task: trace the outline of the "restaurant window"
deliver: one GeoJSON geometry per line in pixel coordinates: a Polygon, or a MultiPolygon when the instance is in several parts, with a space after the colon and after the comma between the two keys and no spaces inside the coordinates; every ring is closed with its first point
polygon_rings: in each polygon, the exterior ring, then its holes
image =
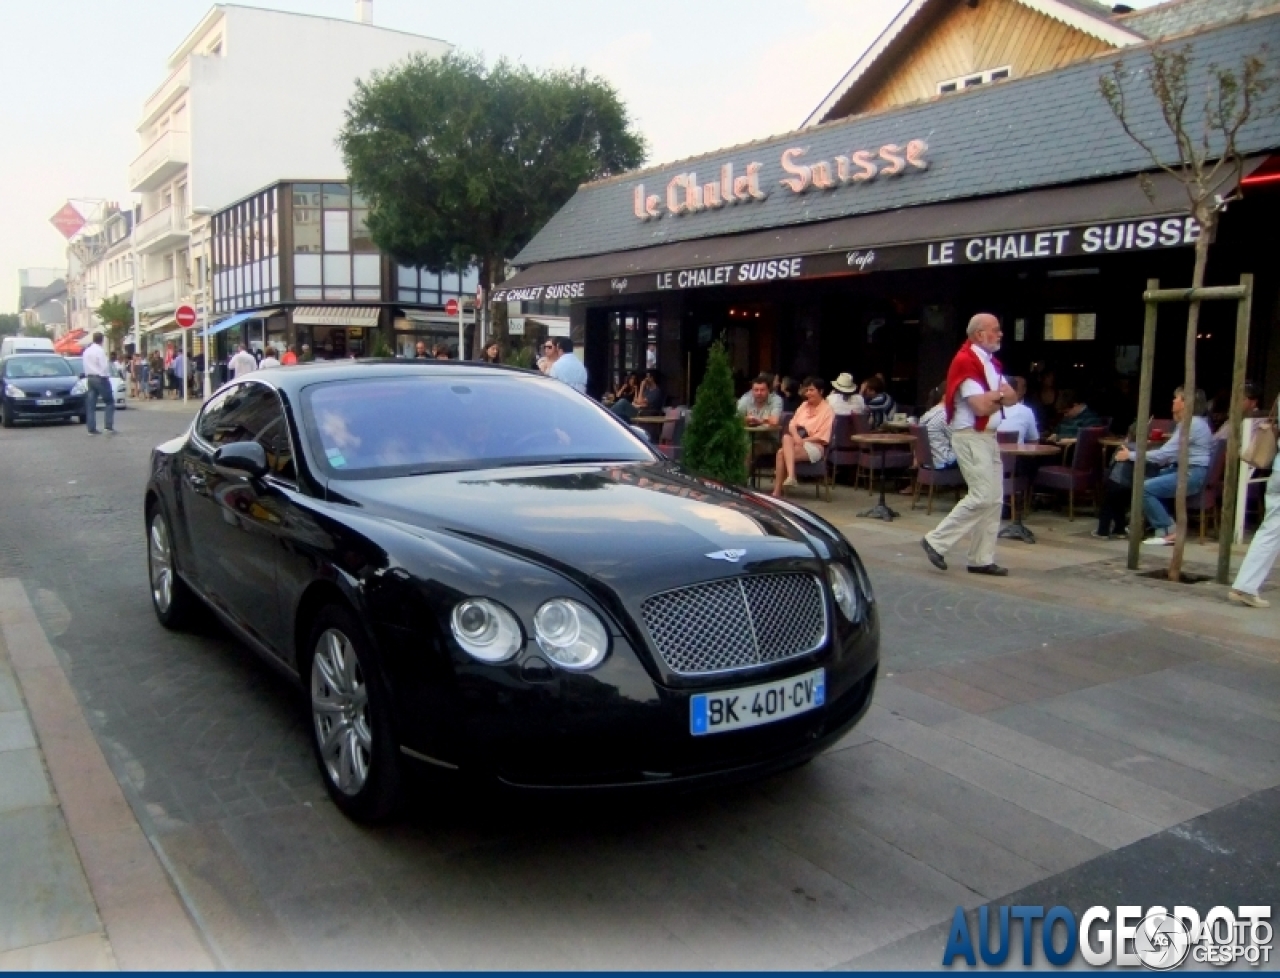
{"type": "Polygon", "coordinates": [[[657,309],[644,311],[643,310],[616,310],[610,313],[609,330],[611,383],[615,387],[621,384],[629,373],[633,372],[642,376],[646,370],[659,369],[659,315],[657,309]]]}

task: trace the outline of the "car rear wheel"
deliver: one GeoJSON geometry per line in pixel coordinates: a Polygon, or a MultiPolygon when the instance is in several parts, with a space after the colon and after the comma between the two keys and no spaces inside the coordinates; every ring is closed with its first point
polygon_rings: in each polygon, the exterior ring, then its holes
{"type": "Polygon", "coordinates": [[[189,622],[194,608],[194,597],[188,587],[176,574],[172,533],[168,521],[157,504],[150,512],[147,527],[148,571],[153,608],[160,623],[168,629],[179,629],[189,622]]]}
{"type": "Polygon", "coordinates": [[[340,810],[358,821],[380,821],[392,816],[400,806],[402,778],[391,719],[389,701],[373,663],[369,644],[353,614],[343,606],[329,605],[319,613],[312,628],[307,674],[313,748],[329,795],[340,810]]]}

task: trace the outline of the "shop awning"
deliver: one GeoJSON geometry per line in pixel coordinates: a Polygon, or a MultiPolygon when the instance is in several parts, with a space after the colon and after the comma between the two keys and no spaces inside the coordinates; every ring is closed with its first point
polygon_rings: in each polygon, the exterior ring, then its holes
{"type": "Polygon", "coordinates": [[[78,355],[87,344],[89,339],[87,331],[82,329],[75,329],[66,334],[54,343],[54,352],[64,355],[78,355]]]}
{"type": "MultiPolygon", "coordinates": [[[[1185,189],[1170,175],[1158,174],[1149,181],[1154,196],[1149,199],[1135,176],[992,197],[922,206],[815,223],[790,225],[762,231],[683,241],[653,247],[550,262],[525,268],[495,290],[493,301],[573,300],[694,288],[849,275],[943,265],[985,264],[997,261],[1062,258],[1190,245],[1198,229],[1187,225],[1185,189]],[[1178,229],[1164,221],[1183,221],[1178,229]]],[[[1260,157],[1246,164],[1246,175],[1265,161],[1260,157]]]]}
{"type": "Polygon", "coordinates": [[[265,309],[261,310],[253,310],[235,314],[209,327],[208,334],[213,335],[239,325],[244,322],[249,320],[269,318],[277,313],[279,309],[265,309]]]}
{"type": "MultiPolygon", "coordinates": [[[[451,327],[456,330],[458,323],[458,316],[449,316],[445,312],[437,310],[404,309],[404,316],[410,323],[415,325],[451,327]]],[[[470,318],[465,321],[469,324],[470,318]]]]}
{"type": "Polygon", "coordinates": [[[325,326],[335,326],[374,327],[378,325],[379,307],[308,306],[294,308],[293,317],[294,324],[325,326]]]}
{"type": "Polygon", "coordinates": [[[168,329],[176,325],[176,318],[172,315],[167,316],[159,319],[143,328],[141,332],[149,334],[168,329]]]}

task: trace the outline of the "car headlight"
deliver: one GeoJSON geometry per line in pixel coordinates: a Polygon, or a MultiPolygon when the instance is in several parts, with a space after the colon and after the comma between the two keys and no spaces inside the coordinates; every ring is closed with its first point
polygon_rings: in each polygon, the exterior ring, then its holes
{"type": "Polygon", "coordinates": [[[87,380],[83,379],[79,379],[70,391],[71,395],[77,396],[86,394],[88,389],[87,380]]]}
{"type": "Polygon", "coordinates": [[[836,604],[847,619],[852,622],[857,615],[858,607],[858,598],[856,586],[852,573],[842,564],[830,563],[827,567],[828,578],[836,604]]]}
{"type": "Polygon", "coordinates": [[[602,662],[608,652],[608,635],[605,626],[593,612],[578,602],[562,597],[545,602],[534,615],[535,638],[542,651],[559,666],[573,670],[588,670],[602,662]]]}
{"type": "Polygon", "coordinates": [[[496,602],[483,598],[469,598],[455,606],[451,615],[451,630],[459,645],[474,658],[487,663],[497,663],[507,661],[517,654],[523,644],[523,633],[515,616],[496,602]]]}
{"type": "Polygon", "coordinates": [[[15,399],[19,398],[24,398],[26,395],[25,391],[12,385],[5,384],[4,389],[4,395],[15,399]]]}

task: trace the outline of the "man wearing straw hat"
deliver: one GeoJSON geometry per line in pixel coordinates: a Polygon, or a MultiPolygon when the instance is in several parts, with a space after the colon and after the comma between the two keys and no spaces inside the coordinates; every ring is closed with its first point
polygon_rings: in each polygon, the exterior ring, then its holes
{"type": "Polygon", "coordinates": [[[851,374],[845,372],[840,374],[832,384],[832,392],[828,395],[827,400],[836,416],[843,416],[866,413],[866,402],[858,392],[857,387],[851,374]]]}

